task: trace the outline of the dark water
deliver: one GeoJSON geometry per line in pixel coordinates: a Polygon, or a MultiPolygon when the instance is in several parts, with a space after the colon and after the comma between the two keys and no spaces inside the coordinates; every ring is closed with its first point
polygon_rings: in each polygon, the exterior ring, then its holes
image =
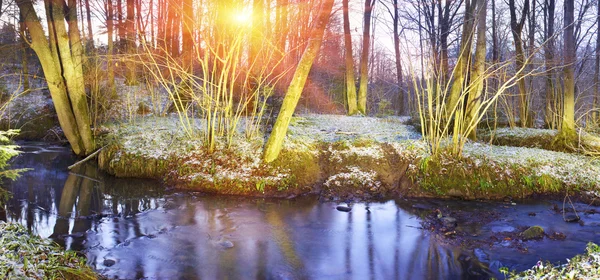
{"type": "MultiPolygon", "coordinates": [[[[551,202],[509,204],[480,202],[420,201],[391,200],[386,202],[354,205],[350,213],[336,211],[334,203],[321,203],[311,197],[292,200],[277,200],[211,196],[195,193],[167,192],[159,184],[149,181],[113,178],[98,172],[92,164],[82,165],[69,172],[66,167],[75,161],[66,148],[24,142],[23,154],[14,161],[13,166],[35,168],[7,187],[14,193],[4,212],[0,211],[0,219],[21,223],[38,235],[51,238],[67,248],[81,251],[87,255],[89,264],[101,273],[111,278],[126,279],[145,278],[160,279],[477,279],[502,276],[497,272],[500,266],[521,270],[531,267],[541,258],[555,262],[563,261],[583,251],[588,241],[600,242],[600,214],[581,214],[586,225],[565,223],[551,208],[551,202]],[[474,220],[482,209],[491,209],[498,213],[497,218],[481,226],[471,226],[460,229],[470,233],[473,240],[487,240],[502,231],[515,231],[524,226],[541,225],[548,232],[559,231],[568,237],[563,241],[549,240],[525,242],[526,252],[508,245],[502,240],[472,249],[467,249],[421,228],[418,208],[459,210],[473,214],[469,217],[474,220]]],[[[600,213],[600,209],[578,204],[577,208],[594,209],[600,213]]]]}

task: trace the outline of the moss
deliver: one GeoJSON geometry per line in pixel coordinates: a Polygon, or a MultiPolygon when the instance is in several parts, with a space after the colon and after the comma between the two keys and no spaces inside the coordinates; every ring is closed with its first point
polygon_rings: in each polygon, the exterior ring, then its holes
{"type": "Polygon", "coordinates": [[[286,187],[296,188],[306,186],[313,186],[322,180],[321,169],[321,164],[318,155],[312,147],[308,147],[305,149],[283,149],[280,154],[280,156],[269,165],[277,170],[287,170],[291,176],[289,180],[284,183],[289,185],[286,187]]]}
{"type": "Polygon", "coordinates": [[[98,161],[100,168],[117,177],[132,177],[139,178],[162,179],[166,175],[169,170],[169,167],[174,163],[169,159],[162,159],[152,158],[137,154],[132,154],[127,152],[119,144],[114,144],[108,146],[101,151],[98,157],[98,161]]]}
{"type": "Polygon", "coordinates": [[[527,129],[517,128],[518,129],[502,130],[498,133],[482,130],[478,135],[478,139],[485,142],[490,142],[494,145],[504,146],[523,147],[538,148],[550,150],[556,150],[553,144],[556,132],[550,133],[546,130],[527,129]],[[525,130],[524,134],[521,130],[525,130]]]}
{"type": "Polygon", "coordinates": [[[530,227],[521,233],[522,239],[526,241],[528,240],[539,239],[543,238],[544,234],[544,230],[542,227],[538,226],[534,226],[530,227]]]}
{"type": "MultiPolygon", "coordinates": [[[[450,197],[457,197],[469,199],[501,199],[508,196],[524,198],[535,193],[553,194],[564,190],[564,183],[546,174],[538,175],[536,171],[538,167],[533,162],[529,165],[509,164],[503,164],[486,157],[474,157],[466,156],[458,158],[448,153],[442,153],[438,158],[424,157],[415,164],[420,167],[410,170],[411,178],[420,186],[421,190],[433,196],[450,197]]],[[[412,194],[419,195],[417,192],[412,194]]]]}

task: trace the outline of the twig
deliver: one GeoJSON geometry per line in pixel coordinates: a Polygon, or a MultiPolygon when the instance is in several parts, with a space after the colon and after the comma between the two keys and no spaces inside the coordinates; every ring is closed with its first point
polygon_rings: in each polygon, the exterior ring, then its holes
{"type": "Polygon", "coordinates": [[[98,149],[98,150],[91,154],[87,157],[80,161],[79,161],[72,165],[68,167],[68,170],[70,170],[75,167],[85,162],[86,162],[95,156],[102,150],[107,146],[104,146],[98,149]]]}
{"type": "Polygon", "coordinates": [[[94,182],[101,183],[103,182],[97,179],[95,179],[91,177],[80,174],[73,172],[69,172],[69,175],[71,175],[79,177],[93,181],[94,182]]]}

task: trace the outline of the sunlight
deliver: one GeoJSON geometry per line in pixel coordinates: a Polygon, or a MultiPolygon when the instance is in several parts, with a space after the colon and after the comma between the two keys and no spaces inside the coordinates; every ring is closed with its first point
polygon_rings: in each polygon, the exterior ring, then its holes
{"type": "Polygon", "coordinates": [[[252,20],[251,13],[242,11],[236,11],[235,13],[234,11],[233,18],[234,22],[241,25],[243,24],[247,24],[251,23],[252,20]]]}

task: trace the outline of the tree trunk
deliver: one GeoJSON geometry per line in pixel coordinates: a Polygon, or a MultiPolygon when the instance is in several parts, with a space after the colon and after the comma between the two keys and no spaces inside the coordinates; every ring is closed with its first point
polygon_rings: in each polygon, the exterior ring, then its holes
{"type": "Polygon", "coordinates": [[[190,71],[192,66],[191,63],[193,55],[194,42],[193,41],[194,23],[194,19],[193,0],[183,0],[183,5],[182,34],[183,56],[183,62],[184,68],[190,71]]]}
{"type": "MultiPolygon", "coordinates": [[[[20,38],[22,53],[22,64],[23,84],[23,88],[24,92],[28,92],[30,89],[29,76],[29,72],[28,68],[29,64],[28,60],[29,52],[29,47],[27,43],[27,29],[22,15],[19,15],[19,24],[20,38]]],[[[1,9],[1,4],[0,7],[1,9]]]]}
{"type": "Polygon", "coordinates": [[[113,39],[114,33],[114,12],[112,0],[106,0],[107,8],[106,6],[107,14],[107,67],[108,81],[109,89],[111,97],[116,97],[115,77],[113,57],[114,53],[114,43],[113,39]]]}
{"type": "Polygon", "coordinates": [[[486,24],[487,0],[479,0],[477,11],[477,34],[475,55],[475,59],[473,69],[470,75],[470,79],[472,84],[469,91],[466,113],[466,119],[465,123],[467,129],[471,129],[468,134],[469,138],[476,141],[476,128],[480,112],[481,100],[484,84],[485,68],[486,46],[486,24]]]}
{"type": "Polygon", "coordinates": [[[365,0],[364,20],[363,25],[363,38],[361,54],[360,67],[360,81],[358,95],[358,110],[361,114],[366,115],[367,113],[367,102],[368,80],[368,62],[370,43],[370,34],[371,16],[375,0],[365,0]]]}
{"type": "Polygon", "coordinates": [[[397,104],[398,114],[401,115],[405,113],[404,103],[403,76],[400,48],[399,20],[398,0],[393,0],[394,15],[393,22],[394,49],[395,53],[396,75],[398,90],[398,95],[397,104]]]}
{"type": "Polygon", "coordinates": [[[494,64],[498,62],[499,62],[499,52],[498,41],[497,28],[497,24],[496,9],[495,0],[491,0],[492,6],[491,8],[492,12],[492,61],[494,64]]]}
{"type": "Polygon", "coordinates": [[[470,61],[473,36],[474,16],[476,5],[476,0],[465,0],[465,10],[463,27],[460,45],[460,52],[453,74],[454,79],[451,87],[449,96],[445,108],[446,112],[445,114],[448,121],[452,118],[455,113],[460,109],[458,105],[464,90],[465,83],[470,61]]]}
{"type": "Polygon", "coordinates": [[[511,21],[511,31],[513,36],[516,56],[517,83],[519,94],[519,114],[521,127],[530,127],[529,118],[529,94],[526,87],[526,83],[523,71],[519,71],[519,69],[524,69],[525,65],[525,57],[522,36],[522,32],[526,17],[529,12],[529,0],[525,0],[522,12],[520,19],[517,19],[516,12],[515,0],[509,0],[509,5],[511,21]]]}
{"type": "Polygon", "coordinates": [[[544,51],[545,61],[546,80],[545,91],[546,91],[545,98],[545,121],[546,127],[553,129],[557,128],[558,125],[556,116],[558,113],[555,105],[556,95],[554,73],[553,66],[554,68],[554,52],[555,40],[554,38],[555,0],[545,0],[544,15],[545,13],[545,28],[546,26],[544,51]]]}
{"type": "Polygon", "coordinates": [[[564,49],[564,88],[563,92],[564,96],[563,116],[559,134],[559,137],[566,139],[575,139],[576,135],[575,128],[575,118],[574,114],[575,96],[574,70],[576,59],[576,53],[574,29],[574,0],[564,0],[564,49]]]}
{"type": "Polygon", "coordinates": [[[305,50],[296,69],[289,87],[284,98],[283,103],[273,129],[265,146],[263,158],[265,162],[272,162],[277,158],[281,150],[287,131],[290,121],[302,92],[309,73],[313,63],[320,49],[324,33],[332,11],[334,0],[324,0],[318,17],[315,23],[305,50]]]}
{"type": "MultiPolygon", "coordinates": [[[[598,118],[599,114],[597,110],[598,110],[598,101],[600,93],[599,91],[600,81],[600,32],[597,32],[596,37],[595,61],[594,87],[594,95],[592,111],[593,110],[592,116],[593,122],[598,122],[598,118]]],[[[597,20],[600,20],[600,0],[597,3],[597,20]]]]}
{"type": "Polygon", "coordinates": [[[123,42],[126,38],[126,32],[125,25],[123,21],[123,17],[122,0],[117,0],[117,33],[118,39],[117,37],[118,48],[120,48],[123,46],[123,42]]]}
{"type": "Polygon", "coordinates": [[[352,42],[350,30],[349,15],[349,9],[348,0],[343,0],[343,22],[344,34],[345,56],[346,78],[346,86],[348,109],[348,115],[353,115],[357,113],[357,97],[355,81],[354,68],[354,63],[352,47],[352,42]]]}
{"type": "MultiPolygon", "coordinates": [[[[90,127],[90,123],[81,65],[77,66],[76,62],[82,60],[73,56],[82,55],[76,48],[71,49],[71,45],[76,46],[81,44],[80,39],[76,37],[78,30],[72,21],[76,19],[76,6],[72,6],[66,19],[63,5],[52,1],[46,1],[45,6],[48,19],[50,35],[50,45],[31,1],[19,0],[17,4],[31,36],[30,46],[36,53],[42,66],[58,117],[61,126],[74,152],[78,155],[85,155],[93,152],[95,146],[90,127]],[[64,25],[65,19],[70,22],[69,33],[64,25]]],[[[73,4],[74,0],[70,0],[68,4],[73,4]]]]}
{"type": "Polygon", "coordinates": [[[86,14],[87,23],[88,35],[88,39],[87,41],[89,49],[94,49],[94,42],[91,16],[91,11],[90,7],[89,0],[85,0],[86,14]]]}
{"type": "Polygon", "coordinates": [[[127,5],[126,26],[126,44],[127,54],[130,56],[125,63],[127,68],[125,76],[125,83],[128,85],[133,85],[137,84],[136,70],[135,63],[133,56],[136,52],[136,40],[135,17],[135,0],[126,0],[127,5]]]}

